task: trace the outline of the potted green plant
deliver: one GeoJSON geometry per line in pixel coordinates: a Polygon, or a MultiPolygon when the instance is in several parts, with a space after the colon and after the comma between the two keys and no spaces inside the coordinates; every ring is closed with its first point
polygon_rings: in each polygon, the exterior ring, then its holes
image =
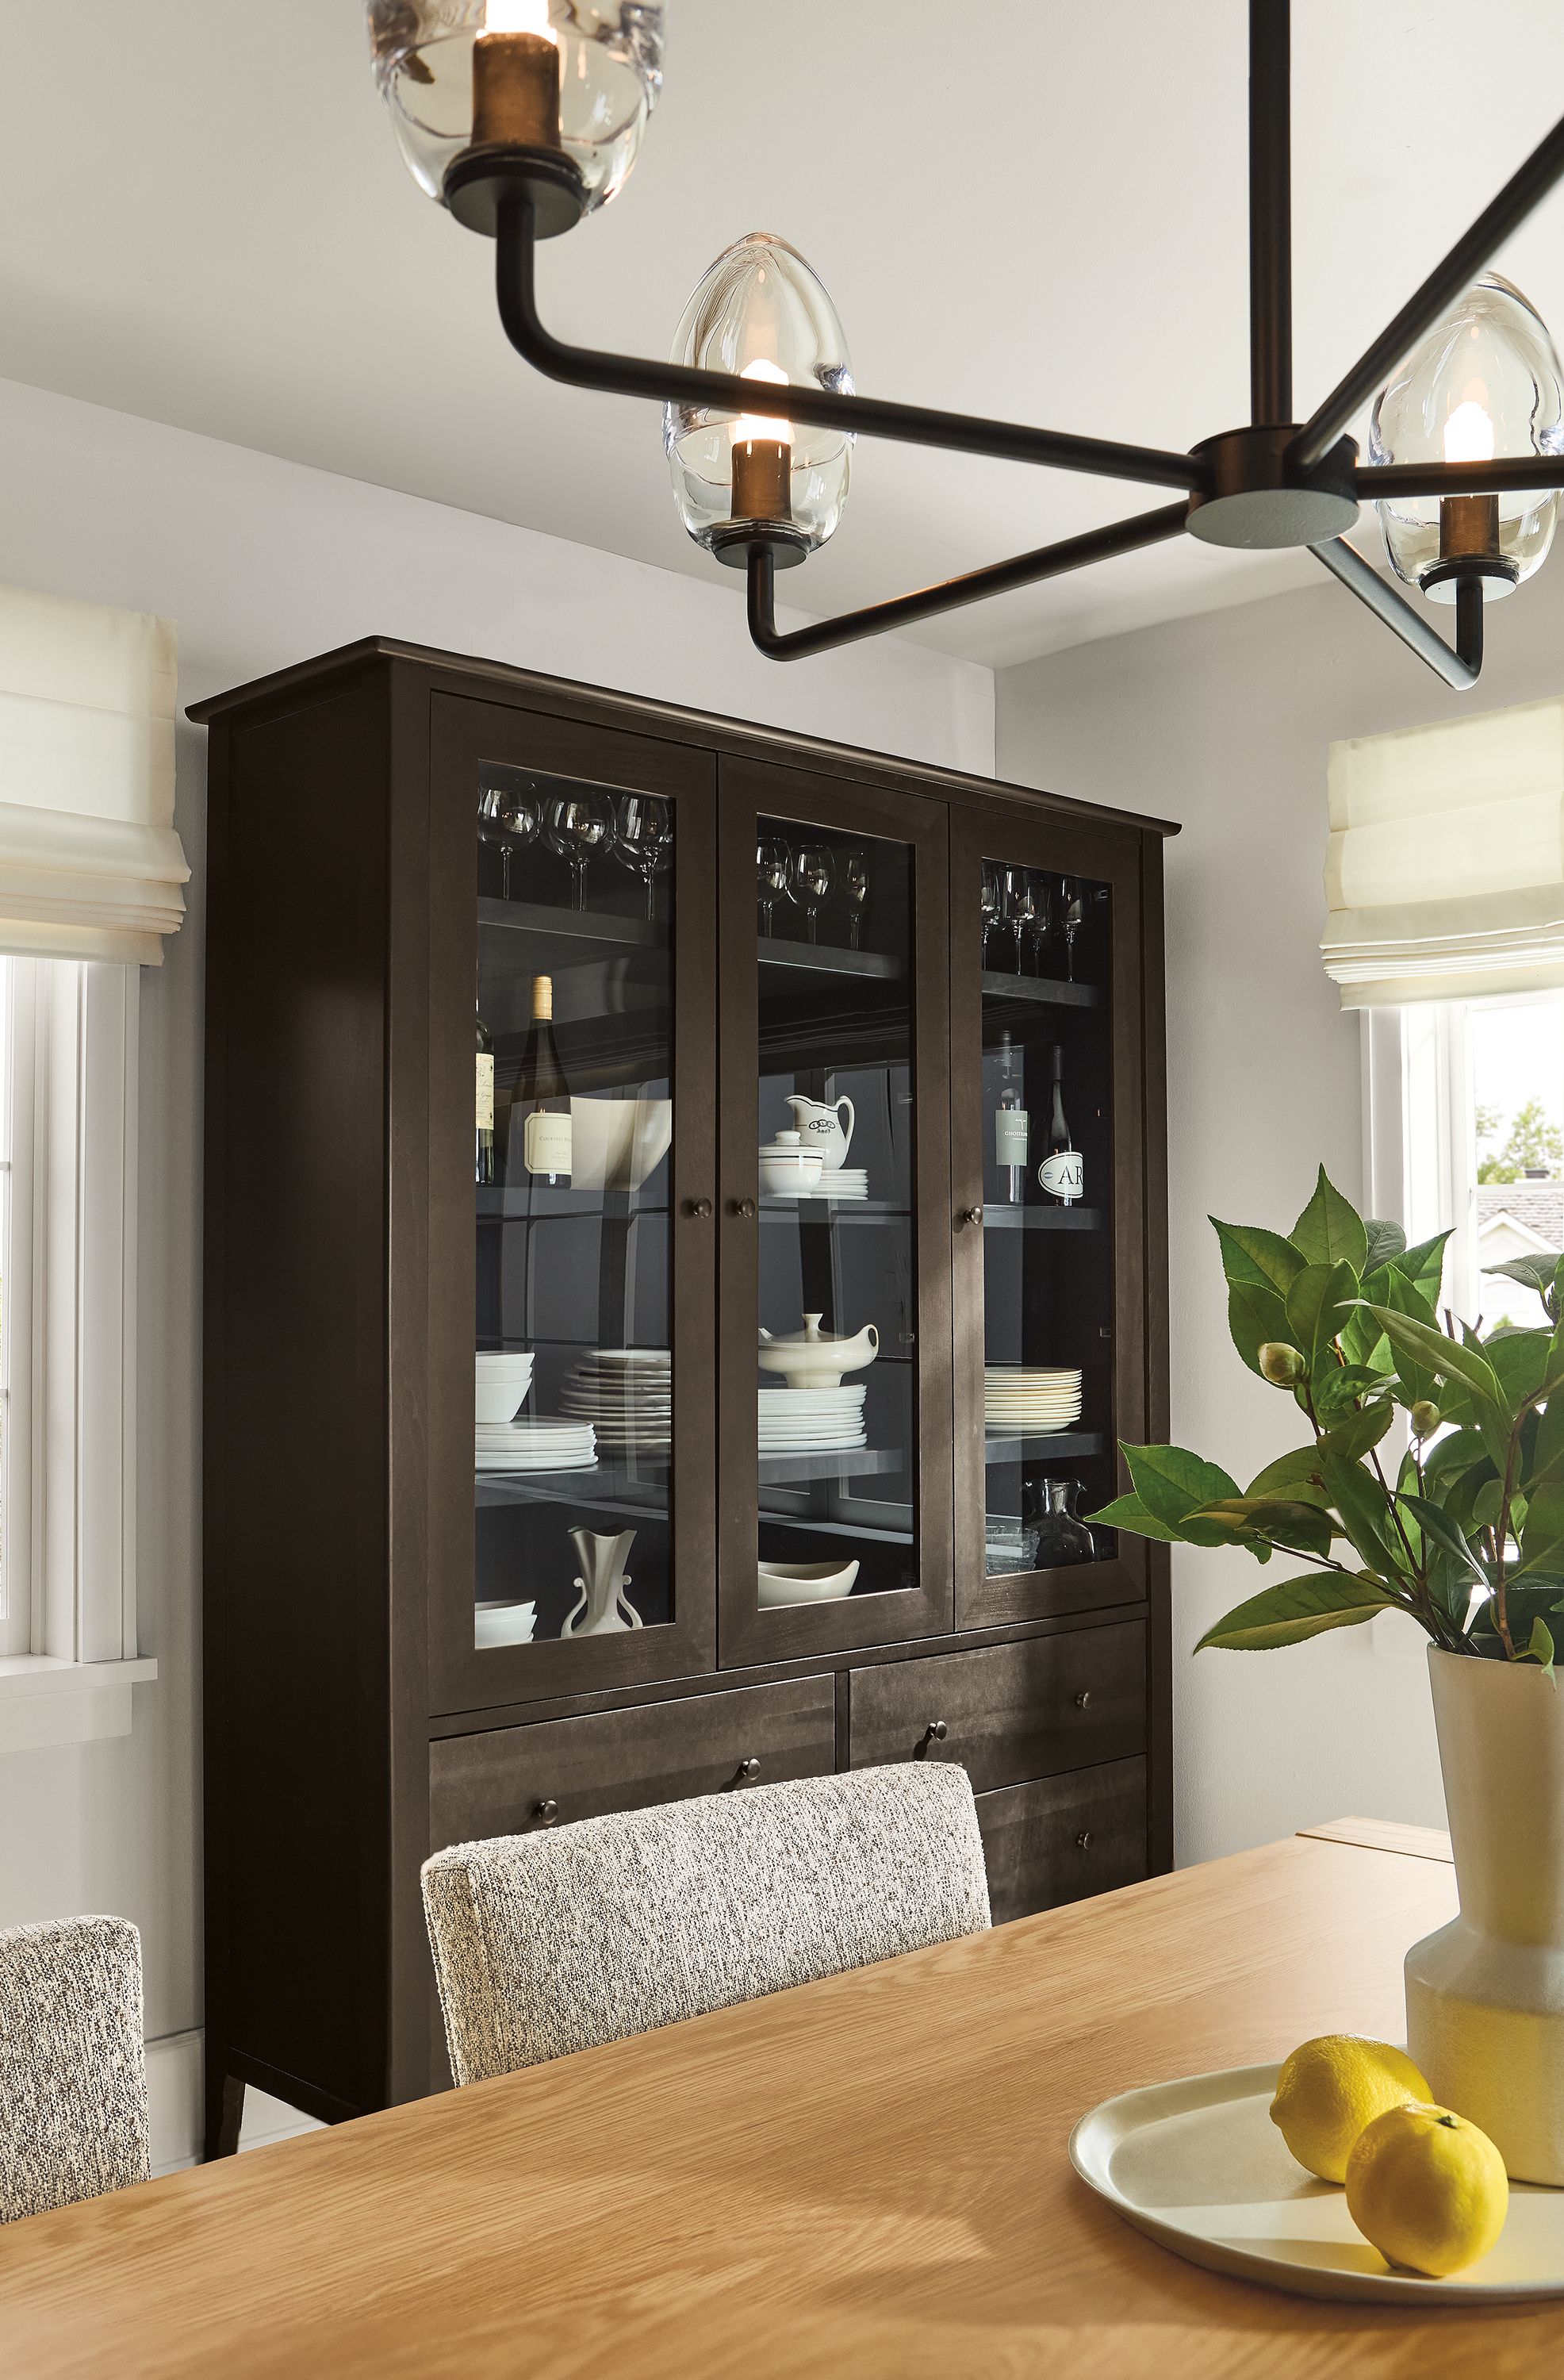
{"type": "Polygon", "coordinates": [[[1425,1631],[1461,1914],[1407,1956],[1408,2047],[1440,2098],[1490,2133],[1514,2178],[1564,2185],[1564,1703],[1553,1669],[1564,1603],[1564,1259],[1524,1257],[1493,1269],[1537,1293],[1546,1325],[1477,1332],[1440,1306],[1445,1233],[1410,1248],[1399,1225],[1362,1219],[1321,1171],[1314,1194],[1290,1232],[1218,1222],[1234,1346],[1252,1372],[1296,1405],[1302,1441],[1243,1488],[1218,1466],[1178,1447],[1123,1446],[1133,1490],[1092,1517],[1095,1523],[1170,1543],[1240,1548],[1263,1565],[1287,1569],[1209,1628],[1195,1649],[1261,1652],[1399,1610],[1425,1631]]]}

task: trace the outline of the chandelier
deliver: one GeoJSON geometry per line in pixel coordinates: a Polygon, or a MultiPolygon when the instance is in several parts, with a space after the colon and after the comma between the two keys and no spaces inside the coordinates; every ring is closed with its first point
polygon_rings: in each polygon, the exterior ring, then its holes
{"type": "Polygon", "coordinates": [[[414,178],[466,227],[496,239],[498,311],[511,345],[540,372],[572,386],[659,401],[677,508],[688,534],[718,561],[746,572],[750,632],[759,650],[780,660],[813,654],[1187,533],[1210,544],[1255,551],[1305,547],[1452,687],[1470,687],[1482,666],[1485,606],[1533,576],[1549,551],[1564,473],[1564,386],[1549,334],[1522,294],[1485,268],[1564,172],[1564,122],[1557,125],[1306,422],[1292,419],[1289,0],[1249,0],[1250,422],[1174,453],[857,395],[843,330],[824,287],[797,251],[773,235],[753,235],[724,250],[691,298],[666,363],[564,345],[539,319],[535,249],[615,197],[630,174],[661,89],[664,11],[660,0],[367,0],[374,71],[414,178]],[[1177,501],[895,599],[784,633],[775,625],[775,573],[803,564],[839,525],[858,434],[1177,490],[1177,501]],[[1453,644],[1346,540],[1364,502],[1376,505],[1395,576],[1453,614],[1453,644]],[[1369,462],[1363,464],[1346,427],[1372,397],[1369,462]]]}

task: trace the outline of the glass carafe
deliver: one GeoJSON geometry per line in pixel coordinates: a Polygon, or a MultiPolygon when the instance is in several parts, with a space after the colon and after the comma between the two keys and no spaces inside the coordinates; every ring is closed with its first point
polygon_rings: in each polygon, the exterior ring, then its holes
{"type": "Polygon", "coordinates": [[[1024,1492],[1024,1538],[1034,1569],[1041,1570],[1093,1561],[1097,1554],[1090,1530],[1074,1510],[1081,1485],[1076,1479],[1044,1476],[1026,1481],[1024,1492]]]}

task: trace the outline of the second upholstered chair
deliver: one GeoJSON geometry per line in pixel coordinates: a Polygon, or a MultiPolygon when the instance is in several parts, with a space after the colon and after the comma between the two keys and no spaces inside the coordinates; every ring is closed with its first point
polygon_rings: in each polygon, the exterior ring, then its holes
{"type": "Polygon", "coordinates": [[[115,1917],[86,1917],[32,1925],[0,1935],[0,2224],[66,2205],[149,2179],[149,2130],[144,2054],[139,1939],[135,1926],[115,1917]]]}
{"type": "Polygon", "coordinates": [[[973,1795],[964,1770],[955,1765],[915,1763],[735,1791],[444,1851],[423,1868],[423,1892],[455,2080],[466,2084],[989,1927],[987,1874],[973,1795]]]}

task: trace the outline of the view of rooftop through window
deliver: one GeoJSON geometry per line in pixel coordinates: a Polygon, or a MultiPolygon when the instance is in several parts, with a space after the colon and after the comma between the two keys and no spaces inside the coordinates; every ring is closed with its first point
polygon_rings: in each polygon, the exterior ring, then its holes
{"type": "Polygon", "coordinates": [[[1484,1330],[1506,1320],[1521,1326],[1542,1322],[1541,1302],[1519,1284],[1491,1276],[1486,1269],[1521,1256],[1564,1251],[1564,999],[1556,993],[1472,1004],[1468,1011],[1469,1072],[1475,1157],[1473,1226],[1484,1330]]]}

